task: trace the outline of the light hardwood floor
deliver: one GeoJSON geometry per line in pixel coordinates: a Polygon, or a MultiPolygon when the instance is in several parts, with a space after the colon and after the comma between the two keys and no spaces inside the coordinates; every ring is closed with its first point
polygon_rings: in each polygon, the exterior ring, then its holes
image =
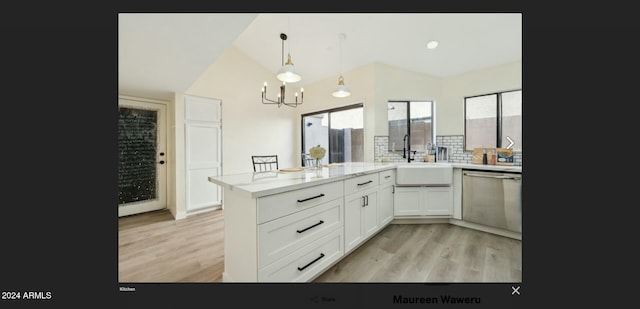
{"type": "MultiPolygon", "coordinates": [[[[444,224],[391,224],[313,281],[316,282],[521,282],[522,273],[521,241],[454,225],[444,224]]],[[[221,282],[224,265],[224,231],[223,210],[216,210],[199,214],[175,221],[169,211],[164,210],[119,218],[119,282],[221,282]]]]}
{"type": "Polygon", "coordinates": [[[318,282],[521,282],[522,274],[521,241],[450,224],[391,224],[313,281],[318,282]]]}
{"type": "Polygon", "coordinates": [[[221,282],[224,262],[224,231],[223,210],[215,210],[195,215],[176,221],[168,210],[156,211],[119,218],[119,229],[118,274],[119,282],[221,282]]]}

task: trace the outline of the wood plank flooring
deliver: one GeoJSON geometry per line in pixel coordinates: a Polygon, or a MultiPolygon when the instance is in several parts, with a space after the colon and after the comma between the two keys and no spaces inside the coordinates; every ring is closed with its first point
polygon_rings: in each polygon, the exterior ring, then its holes
{"type": "MultiPolygon", "coordinates": [[[[454,225],[444,224],[392,224],[387,227],[317,278],[313,282],[521,282],[522,274],[521,241],[454,225]]],[[[176,221],[168,211],[162,210],[127,217],[119,218],[119,282],[222,282],[222,274],[224,267],[224,232],[223,209],[198,214],[176,221]]]]}
{"type": "Polygon", "coordinates": [[[521,251],[521,241],[450,224],[391,224],[371,239],[314,280],[314,282],[522,282],[521,251]]]}
{"type": "Polygon", "coordinates": [[[224,265],[224,231],[223,210],[215,210],[195,215],[176,221],[168,210],[156,211],[119,218],[119,249],[118,276],[119,282],[221,282],[224,265]]]}

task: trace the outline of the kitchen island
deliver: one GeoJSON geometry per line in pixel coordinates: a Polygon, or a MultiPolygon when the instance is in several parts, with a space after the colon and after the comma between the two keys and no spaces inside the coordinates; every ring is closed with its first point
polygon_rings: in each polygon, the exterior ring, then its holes
{"type": "Polygon", "coordinates": [[[379,194],[379,188],[386,188],[395,182],[394,174],[396,165],[392,163],[374,163],[350,162],[290,172],[277,171],[216,176],[208,178],[210,182],[220,185],[223,189],[223,203],[225,211],[225,268],[222,282],[306,282],[312,280],[391,222],[394,204],[383,194],[379,194]]]}

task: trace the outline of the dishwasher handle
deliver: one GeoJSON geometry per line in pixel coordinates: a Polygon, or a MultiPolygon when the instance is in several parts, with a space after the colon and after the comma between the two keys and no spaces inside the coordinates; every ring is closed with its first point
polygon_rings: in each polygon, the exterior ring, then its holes
{"type": "Polygon", "coordinates": [[[478,174],[466,172],[462,173],[466,176],[479,177],[489,178],[500,179],[509,179],[520,180],[521,178],[521,176],[516,176],[502,175],[494,175],[478,174]]]}

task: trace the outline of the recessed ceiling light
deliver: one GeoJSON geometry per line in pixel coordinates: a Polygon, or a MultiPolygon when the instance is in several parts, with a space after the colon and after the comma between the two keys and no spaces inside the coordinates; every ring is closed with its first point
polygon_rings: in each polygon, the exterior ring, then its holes
{"type": "Polygon", "coordinates": [[[438,45],[439,44],[438,41],[432,40],[427,43],[427,48],[430,49],[435,49],[438,45]]]}

